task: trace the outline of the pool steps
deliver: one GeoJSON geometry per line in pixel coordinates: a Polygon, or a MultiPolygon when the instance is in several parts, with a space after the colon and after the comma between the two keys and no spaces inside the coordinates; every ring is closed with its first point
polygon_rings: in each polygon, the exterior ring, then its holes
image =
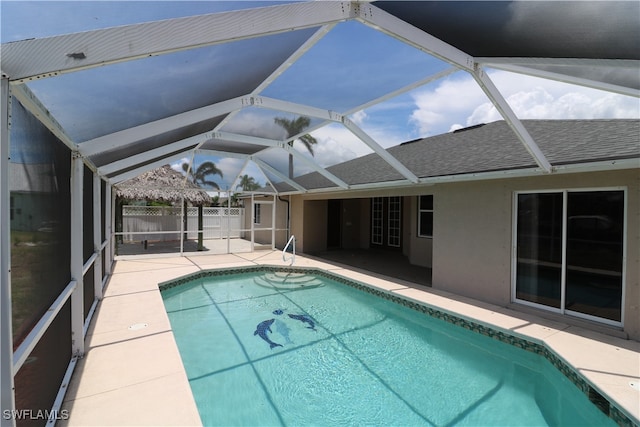
{"type": "Polygon", "coordinates": [[[254,282],[260,286],[274,288],[281,290],[298,288],[302,287],[309,288],[323,286],[323,283],[316,278],[305,273],[283,272],[268,272],[259,277],[255,278],[254,282]]]}

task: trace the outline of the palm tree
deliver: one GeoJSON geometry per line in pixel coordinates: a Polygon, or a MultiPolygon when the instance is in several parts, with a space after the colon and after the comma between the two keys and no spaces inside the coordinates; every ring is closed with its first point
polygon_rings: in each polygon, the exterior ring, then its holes
{"type": "Polygon", "coordinates": [[[251,191],[256,190],[261,187],[259,183],[256,182],[255,178],[251,177],[247,174],[246,174],[241,177],[239,184],[235,188],[240,188],[244,191],[251,191]]]}
{"type": "MultiPolygon", "coordinates": [[[[291,120],[277,116],[274,120],[275,123],[284,128],[287,133],[287,139],[300,134],[310,125],[310,118],[305,116],[301,116],[291,120]]],[[[305,146],[312,156],[314,155],[313,146],[318,142],[315,138],[309,134],[304,134],[298,138],[305,146]]],[[[289,154],[289,178],[293,180],[293,158],[292,154],[289,154]]],[[[292,147],[295,140],[292,140],[287,143],[292,147]]]]}
{"type": "Polygon", "coordinates": [[[182,166],[183,171],[187,174],[188,178],[194,183],[203,186],[209,186],[219,190],[220,188],[216,182],[212,181],[209,181],[205,178],[209,175],[220,175],[221,179],[223,176],[223,172],[219,169],[218,169],[214,163],[210,161],[206,161],[198,166],[194,172],[193,168],[189,168],[189,163],[183,163],[182,166]]]}

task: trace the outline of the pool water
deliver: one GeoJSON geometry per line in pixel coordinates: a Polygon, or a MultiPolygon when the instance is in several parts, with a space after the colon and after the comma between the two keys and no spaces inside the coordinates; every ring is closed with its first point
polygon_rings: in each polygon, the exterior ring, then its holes
{"type": "Polygon", "coordinates": [[[528,425],[615,425],[582,392],[543,357],[423,314],[327,278],[298,273],[263,271],[201,278],[162,291],[164,302],[202,421],[206,425],[297,425],[400,425],[404,426],[437,425],[528,425]]]}

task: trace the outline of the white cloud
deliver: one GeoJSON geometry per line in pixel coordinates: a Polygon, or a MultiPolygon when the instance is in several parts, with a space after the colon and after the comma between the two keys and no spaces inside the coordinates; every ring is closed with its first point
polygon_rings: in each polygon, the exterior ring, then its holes
{"type": "MultiPolygon", "coordinates": [[[[363,120],[359,127],[378,144],[384,148],[390,147],[414,138],[416,136],[410,125],[410,121],[407,116],[407,112],[402,109],[397,111],[390,111],[381,116],[370,114],[367,118],[367,120],[363,120]]],[[[359,142],[360,146],[363,147],[360,151],[360,155],[373,151],[363,142],[359,142]]]]}
{"type": "MultiPolygon", "coordinates": [[[[568,84],[501,71],[494,71],[489,74],[495,85],[501,92],[518,117],[522,119],[584,119],[607,118],[637,118],[640,114],[640,105],[635,98],[568,84]]],[[[501,115],[469,75],[463,78],[447,79],[434,87],[413,94],[416,106],[411,116],[412,123],[419,128],[421,135],[432,135],[480,123],[486,123],[502,119],[501,115]]]]}
{"type": "Polygon", "coordinates": [[[410,123],[417,127],[420,135],[425,136],[441,133],[452,127],[453,124],[466,123],[466,114],[487,99],[475,81],[469,76],[454,76],[435,85],[430,85],[429,89],[418,91],[412,94],[416,107],[410,117],[410,123]]]}
{"type": "MultiPolygon", "coordinates": [[[[343,162],[365,154],[370,151],[366,145],[347,129],[341,125],[336,124],[323,127],[311,133],[317,140],[318,142],[314,148],[315,160],[322,166],[327,166],[343,162]]],[[[300,144],[296,144],[295,148],[301,152],[306,154],[306,149],[300,144]]]]}
{"type": "Polygon", "coordinates": [[[188,157],[184,157],[170,164],[170,167],[176,171],[183,173],[182,166],[183,163],[189,163],[191,159],[188,157]]]}
{"type": "Polygon", "coordinates": [[[361,126],[363,122],[367,119],[368,116],[367,113],[363,110],[356,112],[350,116],[350,118],[356,125],[361,126]]]}
{"type": "Polygon", "coordinates": [[[216,176],[214,177],[216,181],[220,181],[223,186],[226,187],[230,186],[239,173],[245,161],[235,158],[219,158],[215,163],[217,168],[221,170],[223,174],[223,178],[216,176]]]}

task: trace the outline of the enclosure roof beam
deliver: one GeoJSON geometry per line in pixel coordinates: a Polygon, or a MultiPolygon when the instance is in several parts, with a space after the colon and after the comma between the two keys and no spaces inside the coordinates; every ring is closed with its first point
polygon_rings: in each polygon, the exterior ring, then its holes
{"type": "Polygon", "coordinates": [[[359,111],[369,108],[410,91],[428,84],[457,72],[459,69],[455,67],[451,67],[410,84],[368,102],[355,107],[343,113],[344,117],[359,111]]]}
{"type": "MultiPolygon", "coordinates": [[[[325,25],[319,29],[292,54],[268,77],[253,90],[249,96],[256,96],[264,90],[274,81],[288,69],[301,57],[307,52],[335,27],[336,23],[325,25]]],[[[239,112],[237,111],[232,111],[216,126],[214,130],[219,130],[239,112]]]]}
{"type": "Polygon", "coordinates": [[[470,55],[408,23],[370,3],[358,3],[359,8],[353,8],[358,21],[368,26],[406,43],[428,54],[436,57],[457,67],[468,71],[472,71],[474,66],[474,58],[470,55]]]}
{"type": "Polygon", "coordinates": [[[106,65],[213,45],[320,26],[353,19],[353,8],[350,3],[321,1],[288,4],[156,21],[115,27],[71,34],[6,43],[2,45],[2,72],[15,82],[23,82],[106,65]]]}
{"type": "Polygon", "coordinates": [[[342,114],[328,110],[290,102],[267,97],[258,96],[252,98],[252,105],[256,107],[264,108],[318,118],[335,122],[342,122],[342,114]]]}
{"type": "Polygon", "coordinates": [[[479,65],[471,74],[500,113],[537,164],[544,171],[548,173],[552,172],[552,166],[510,106],[484,70],[479,65]]]}
{"type": "Polygon", "coordinates": [[[263,97],[255,97],[255,105],[261,107],[311,116],[341,123],[381,157],[408,180],[417,183],[419,178],[382,147],[372,138],[345,116],[335,112],[279,100],[263,97]]]}
{"type": "Polygon", "coordinates": [[[227,114],[232,111],[241,109],[245,105],[246,97],[237,97],[214,104],[196,109],[120,131],[84,142],[79,145],[79,150],[83,156],[91,156],[103,152],[112,150],[129,145],[148,138],[161,135],[168,132],[222,115],[227,114]]]}
{"type": "Polygon", "coordinates": [[[340,187],[345,189],[349,188],[349,185],[341,179],[336,176],[328,171],[323,167],[318,164],[318,163],[302,154],[286,143],[284,143],[283,149],[293,156],[296,159],[300,160],[332,182],[340,187]]]}
{"type": "Polygon", "coordinates": [[[247,157],[244,162],[243,165],[233,181],[231,185],[228,190],[231,191],[235,191],[236,185],[247,166],[249,162],[249,157],[247,157]]]}
{"type": "MultiPolygon", "coordinates": [[[[319,123],[308,128],[302,133],[288,138],[287,141],[296,139],[303,135],[323,127],[330,122],[338,122],[334,119],[340,118],[339,122],[342,122],[342,117],[347,116],[383,102],[400,95],[439,79],[447,76],[455,72],[459,71],[459,69],[455,67],[451,67],[448,69],[440,72],[403,87],[366,103],[360,105],[340,114],[333,113],[332,120],[326,120],[319,123]]],[[[284,111],[290,111],[294,109],[293,107],[289,107],[284,111]]],[[[263,100],[268,98],[262,97],[263,100]]],[[[287,105],[283,103],[282,105],[287,105]]]]}
{"type": "MultiPolygon", "coordinates": [[[[270,181],[265,171],[265,170],[281,179],[283,181],[295,188],[301,192],[307,192],[307,189],[303,187],[293,180],[290,179],[285,175],[270,165],[254,155],[250,155],[207,149],[201,149],[198,151],[220,157],[228,157],[242,159],[247,159],[253,161],[262,171],[266,179],[270,181]]],[[[275,189],[275,185],[271,184],[274,189],[275,189]]]]}
{"type": "Polygon", "coordinates": [[[12,96],[19,100],[23,107],[41,121],[46,128],[50,131],[72,151],[78,151],[78,146],[67,134],[61,125],[49,111],[44,106],[32,91],[25,85],[18,86],[12,86],[10,90],[12,96]]]}
{"type": "Polygon", "coordinates": [[[211,131],[169,144],[153,149],[110,163],[98,168],[98,173],[104,176],[109,175],[122,170],[133,167],[146,161],[179,152],[183,153],[193,149],[201,142],[211,139],[211,131]]]}
{"type": "Polygon", "coordinates": [[[419,178],[385,149],[379,145],[376,141],[361,129],[347,117],[344,117],[343,124],[348,130],[361,140],[398,172],[408,180],[414,183],[418,183],[419,178]]]}
{"type": "Polygon", "coordinates": [[[283,141],[275,140],[271,139],[239,134],[228,132],[219,131],[211,132],[212,139],[222,140],[224,141],[242,143],[257,145],[268,147],[275,147],[282,148],[282,146],[287,144],[283,141]]]}
{"type": "MultiPolygon", "coordinates": [[[[493,58],[485,58],[477,62],[487,68],[493,68],[525,75],[577,85],[619,94],[627,96],[640,97],[640,90],[630,87],[617,85],[586,78],[574,76],[567,74],[544,70],[530,66],[519,64],[521,58],[511,58],[510,62],[505,62],[497,60],[493,58]]],[[[616,63],[627,65],[633,62],[635,69],[640,69],[640,61],[626,60],[614,61],[616,63]]],[[[597,65],[588,65],[591,61],[586,61],[581,66],[597,67],[597,65]]],[[[612,64],[611,68],[604,69],[603,73],[609,72],[614,66],[612,64]]],[[[579,66],[574,64],[574,61],[569,61],[570,66],[579,66]]],[[[538,62],[531,64],[539,66],[538,62]]],[[[564,64],[552,64],[555,65],[566,65],[564,64]]]]}
{"type": "Polygon", "coordinates": [[[320,166],[314,161],[301,154],[286,142],[250,136],[236,134],[225,132],[213,132],[213,138],[233,142],[241,142],[270,147],[275,147],[285,150],[295,158],[305,163],[313,169],[337,185],[343,188],[348,188],[348,185],[342,180],[329,172],[324,168],[320,166]]]}
{"type": "Polygon", "coordinates": [[[198,153],[202,153],[214,156],[223,157],[234,158],[244,160],[251,157],[250,155],[242,153],[237,153],[218,150],[204,149],[201,148],[196,150],[198,153]]]}
{"type": "MultiPolygon", "coordinates": [[[[252,160],[258,167],[262,169],[265,176],[268,180],[268,176],[264,172],[265,170],[276,176],[299,191],[302,192],[307,192],[307,189],[300,185],[296,182],[273,167],[262,160],[254,157],[252,160]]],[[[273,188],[275,188],[272,183],[273,188]]]]}

